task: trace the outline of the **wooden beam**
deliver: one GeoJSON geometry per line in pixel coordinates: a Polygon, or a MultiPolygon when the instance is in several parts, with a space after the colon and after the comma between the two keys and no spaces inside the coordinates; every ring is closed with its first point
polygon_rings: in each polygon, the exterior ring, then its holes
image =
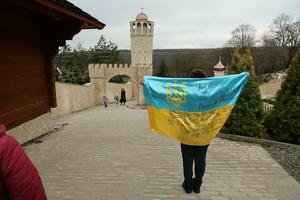
{"type": "Polygon", "coordinates": [[[71,10],[58,5],[54,3],[47,0],[34,0],[37,2],[47,7],[65,14],[73,17],[82,21],[83,23],[86,22],[89,24],[94,26],[99,29],[103,29],[105,26],[106,25],[98,21],[89,19],[89,18],[79,14],[78,13],[71,10]]]}
{"type": "Polygon", "coordinates": [[[91,29],[95,28],[99,29],[103,29],[106,25],[101,22],[100,22],[95,19],[94,21],[91,19],[87,17],[83,16],[76,12],[58,5],[54,3],[47,0],[9,0],[7,1],[23,7],[33,10],[38,13],[40,13],[44,15],[50,16],[56,20],[57,21],[76,21],[81,23],[82,25],[81,29],[91,29]]]}

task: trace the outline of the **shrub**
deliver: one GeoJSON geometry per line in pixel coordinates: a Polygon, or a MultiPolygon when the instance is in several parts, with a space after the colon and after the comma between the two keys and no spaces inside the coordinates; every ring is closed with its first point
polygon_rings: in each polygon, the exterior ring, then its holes
{"type": "Polygon", "coordinates": [[[273,109],[268,115],[265,122],[265,126],[268,128],[269,134],[273,139],[280,141],[293,143],[300,144],[300,86],[299,82],[300,78],[300,50],[295,56],[290,65],[288,71],[287,76],[281,86],[281,89],[277,93],[273,109]]]}
{"type": "Polygon", "coordinates": [[[263,104],[259,90],[259,86],[256,74],[255,73],[253,65],[253,61],[251,55],[250,50],[246,50],[241,54],[238,49],[235,49],[232,56],[232,61],[229,67],[229,74],[235,74],[240,73],[245,71],[249,72],[250,75],[248,83],[240,97],[237,103],[227,121],[222,130],[222,132],[240,135],[259,137],[265,137],[266,133],[264,128],[261,122],[263,118],[263,104]]]}

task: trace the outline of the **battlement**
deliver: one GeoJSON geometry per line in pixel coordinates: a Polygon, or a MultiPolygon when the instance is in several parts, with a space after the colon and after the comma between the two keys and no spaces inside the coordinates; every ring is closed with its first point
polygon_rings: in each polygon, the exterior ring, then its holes
{"type": "Polygon", "coordinates": [[[98,68],[98,70],[104,68],[130,68],[133,66],[130,64],[89,64],[89,70],[95,70],[93,69],[97,70],[98,68]]]}
{"type": "Polygon", "coordinates": [[[106,68],[136,68],[134,67],[141,68],[152,68],[152,64],[141,64],[139,63],[134,65],[130,64],[89,64],[88,69],[89,67],[89,71],[94,70],[100,70],[106,68]]]}
{"type": "Polygon", "coordinates": [[[88,69],[89,67],[89,77],[92,78],[104,78],[110,76],[111,74],[115,74],[118,72],[120,72],[120,74],[132,74],[133,77],[134,75],[133,76],[134,73],[143,74],[152,74],[152,64],[146,64],[144,63],[142,64],[139,63],[134,65],[130,64],[89,64],[88,69]]]}

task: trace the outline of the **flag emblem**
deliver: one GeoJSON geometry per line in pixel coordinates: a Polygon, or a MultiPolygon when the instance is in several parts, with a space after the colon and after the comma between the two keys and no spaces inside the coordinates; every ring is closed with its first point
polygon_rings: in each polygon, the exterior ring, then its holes
{"type": "Polygon", "coordinates": [[[177,84],[175,79],[173,83],[174,84],[166,83],[166,96],[167,102],[175,106],[178,106],[184,103],[186,103],[186,86],[184,82],[181,84],[177,84]]]}

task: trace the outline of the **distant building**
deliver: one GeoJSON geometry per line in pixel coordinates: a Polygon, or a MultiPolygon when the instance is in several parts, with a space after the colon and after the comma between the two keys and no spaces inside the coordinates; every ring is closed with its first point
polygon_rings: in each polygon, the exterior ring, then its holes
{"type": "Polygon", "coordinates": [[[99,96],[95,103],[100,104],[102,102],[100,98],[101,94],[106,93],[109,99],[113,99],[114,95],[125,85],[114,86],[110,85],[109,80],[113,77],[119,75],[124,75],[129,76],[132,80],[132,87],[127,86],[126,93],[128,98],[136,97],[137,101],[137,104],[141,105],[145,103],[144,99],[143,88],[139,83],[139,79],[146,75],[152,75],[153,71],[153,64],[152,60],[153,54],[153,45],[154,23],[148,19],[148,16],[143,12],[141,12],[136,16],[135,21],[130,22],[131,50],[131,64],[100,64],[102,63],[89,64],[89,75],[91,83],[95,85],[95,94],[99,96]]]}
{"type": "Polygon", "coordinates": [[[137,65],[141,64],[149,66],[152,66],[153,43],[154,23],[154,22],[148,20],[148,16],[145,13],[141,12],[136,16],[136,20],[130,22],[130,26],[131,46],[131,64],[133,65],[137,65]]]}
{"type": "Polygon", "coordinates": [[[225,74],[226,68],[222,63],[220,58],[219,57],[219,62],[213,67],[214,71],[214,76],[224,76],[225,74]]]}
{"type": "Polygon", "coordinates": [[[49,131],[51,124],[50,108],[56,107],[55,78],[55,69],[53,65],[53,60],[57,53],[59,46],[64,46],[66,40],[71,40],[75,34],[79,33],[83,29],[100,29],[104,28],[104,24],[72,4],[65,0],[7,0],[1,2],[0,12],[2,24],[0,30],[0,42],[1,46],[0,57],[0,123],[5,124],[11,134],[12,134],[22,143],[39,136],[49,131]]]}
{"type": "MultiPolygon", "coordinates": [[[[153,55],[153,42],[154,26],[154,22],[148,20],[148,16],[142,11],[136,17],[135,21],[130,22],[131,47],[131,65],[141,67],[145,66],[149,68],[139,70],[138,77],[139,79],[145,75],[152,75],[153,71],[153,61],[152,63],[153,55]]],[[[138,84],[138,94],[137,103],[140,105],[145,103],[144,99],[143,88],[142,86],[138,84]]]]}

